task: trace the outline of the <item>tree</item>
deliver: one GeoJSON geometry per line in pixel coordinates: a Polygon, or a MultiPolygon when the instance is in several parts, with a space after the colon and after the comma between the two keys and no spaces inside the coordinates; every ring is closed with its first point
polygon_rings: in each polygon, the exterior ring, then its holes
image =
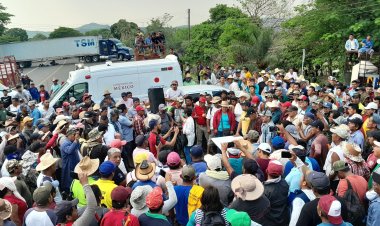
{"type": "Polygon", "coordinates": [[[228,19],[239,18],[248,18],[247,14],[244,14],[240,9],[233,7],[229,7],[226,5],[222,4],[218,4],[216,7],[212,8],[209,10],[210,16],[209,22],[212,23],[222,23],[228,19]]]}
{"type": "Polygon", "coordinates": [[[134,39],[137,32],[138,27],[136,23],[130,22],[128,22],[124,19],[120,19],[118,22],[113,24],[110,28],[112,36],[120,40],[129,46],[133,46],[134,44],[134,39]]]}
{"type": "Polygon", "coordinates": [[[237,0],[241,5],[243,11],[247,13],[251,18],[253,22],[259,26],[279,27],[280,23],[282,22],[291,15],[293,4],[296,0],[237,0]]]}
{"type": "Polygon", "coordinates": [[[85,32],[85,35],[88,36],[102,36],[102,38],[111,38],[112,36],[110,29],[103,28],[105,29],[98,29],[85,32]]]}
{"type": "Polygon", "coordinates": [[[170,22],[173,17],[173,16],[167,13],[166,12],[163,16],[154,18],[151,19],[147,27],[146,28],[147,32],[151,34],[152,32],[156,32],[166,30],[165,28],[170,28],[168,27],[167,27],[169,22],[170,22]]]}
{"type": "Polygon", "coordinates": [[[15,40],[20,41],[27,41],[28,39],[28,35],[26,31],[26,30],[19,28],[13,28],[6,30],[4,33],[4,35],[11,37],[13,37],[15,40]]]}
{"type": "Polygon", "coordinates": [[[64,27],[59,27],[49,34],[49,38],[52,39],[56,38],[73,37],[82,36],[82,33],[72,28],[64,27]]]}
{"type": "Polygon", "coordinates": [[[46,37],[45,35],[41,33],[37,33],[35,36],[30,39],[31,40],[35,41],[38,40],[43,40],[47,39],[47,35],[46,37]]]}
{"type": "Polygon", "coordinates": [[[2,35],[4,33],[5,29],[5,25],[9,23],[10,21],[10,19],[13,15],[6,12],[5,13],[6,7],[4,7],[0,2],[0,35],[2,35]]]}

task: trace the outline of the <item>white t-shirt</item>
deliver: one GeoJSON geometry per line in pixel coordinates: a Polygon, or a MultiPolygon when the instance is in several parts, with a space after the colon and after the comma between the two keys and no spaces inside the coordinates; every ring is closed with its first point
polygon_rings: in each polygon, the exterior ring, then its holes
{"type": "MultiPolygon", "coordinates": [[[[333,153],[335,153],[339,156],[339,160],[344,160],[344,156],[342,147],[340,146],[342,145],[337,145],[332,147],[327,154],[325,163],[323,167],[323,171],[324,169],[327,176],[328,175],[329,176],[332,171],[332,166],[331,157],[333,153]]],[[[334,179],[338,179],[337,177],[334,179]]],[[[344,141],[343,143],[345,143],[344,141]]],[[[334,143],[333,144],[334,146],[334,143]]]]}
{"type": "Polygon", "coordinates": [[[206,118],[210,120],[210,130],[213,130],[213,120],[215,113],[221,108],[214,107],[213,105],[213,107],[209,109],[207,113],[206,118]]]}
{"type": "Polygon", "coordinates": [[[237,82],[235,82],[231,83],[231,85],[229,87],[230,90],[235,92],[240,91],[240,89],[237,82]]]}
{"type": "Polygon", "coordinates": [[[172,90],[174,89],[170,88],[166,91],[165,96],[165,98],[174,99],[180,97],[182,97],[184,95],[183,91],[177,88],[177,90],[172,90]]]}
{"type": "Polygon", "coordinates": [[[25,220],[25,225],[29,225],[48,226],[53,226],[56,225],[52,223],[52,221],[46,211],[41,212],[34,210],[32,210],[27,216],[25,220]]]}
{"type": "Polygon", "coordinates": [[[235,119],[237,122],[240,122],[240,118],[243,111],[241,106],[240,103],[237,103],[234,109],[235,119]]]}

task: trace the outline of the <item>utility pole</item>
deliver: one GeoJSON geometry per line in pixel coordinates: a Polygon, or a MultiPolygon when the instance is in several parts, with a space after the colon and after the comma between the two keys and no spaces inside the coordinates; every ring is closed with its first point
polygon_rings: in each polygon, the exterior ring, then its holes
{"type": "Polygon", "coordinates": [[[188,39],[190,43],[191,36],[190,29],[191,29],[190,26],[190,9],[188,9],[188,39]]]}

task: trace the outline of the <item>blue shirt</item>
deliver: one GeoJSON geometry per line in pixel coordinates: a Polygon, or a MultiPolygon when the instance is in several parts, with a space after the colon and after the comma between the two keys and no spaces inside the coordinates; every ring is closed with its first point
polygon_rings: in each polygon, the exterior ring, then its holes
{"type": "Polygon", "coordinates": [[[33,119],[33,126],[36,126],[37,124],[38,118],[39,120],[42,116],[41,112],[36,108],[35,108],[30,114],[33,119]]]}
{"type": "Polygon", "coordinates": [[[378,196],[378,197],[371,201],[369,206],[368,213],[367,222],[367,226],[376,226],[380,225],[380,196],[378,196]]]}
{"type": "Polygon", "coordinates": [[[231,166],[237,175],[243,174],[242,173],[242,168],[243,162],[243,158],[239,157],[241,158],[229,158],[228,160],[231,166]]]}
{"type": "Polygon", "coordinates": [[[349,136],[348,141],[356,144],[360,146],[363,151],[364,140],[364,136],[363,133],[359,130],[355,131],[354,133],[350,134],[350,138],[349,136]]]}
{"type": "Polygon", "coordinates": [[[188,213],[188,200],[190,191],[192,188],[192,186],[186,186],[178,185],[173,187],[176,193],[177,199],[177,204],[175,205],[176,217],[177,220],[180,225],[186,225],[189,220],[188,213]]]}
{"type": "Polygon", "coordinates": [[[118,120],[121,126],[121,129],[122,139],[128,142],[133,141],[133,129],[132,122],[129,118],[124,115],[120,114],[118,120]]]}
{"type": "Polygon", "coordinates": [[[373,46],[373,41],[372,40],[368,41],[366,40],[368,39],[364,39],[361,41],[365,44],[364,48],[366,48],[371,49],[373,46]]]}
{"type": "Polygon", "coordinates": [[[219,124],[218,131],[222,131],[226,129],[230,129],[230,127],[228,115],[227,113],[222,113],[221,122],[219,124]]]}
{"type": "MultiPolygon", "coordinates": [[[[320,172],[320,167],[318,163],[314,158],[310,157],[306,157],[305,160],[309,169],[315,171],[320,172]]],[[[285,165],[284,169],[284,173],[283,174],[285,178],[295,166],[291,163],[293,162],[288,161],[285,165]]]]}
{"type": "Polygon", "coordinates": [[[74,170],[75,166],[79,163],[80,159],[79,158],[79,152],[80,146],[79,142],[76,141],[72,142],[68,139],[66,138],[63,142],[60,148],[62,159],[62,176],[61,185],[65,192],[66,191],[70,191],[70,186],[73,180],[69,173],[74,170]]]}
{"type": "Polygon", "coordinates": [[[33,88],[29,88],[28,92],[29,90],[30,93],[32,97],[32,99],[38,101],[40,97],[38,89],[36,87],[32,87],[33,88]]]}
{"type": "Polygon", "coordinates": [[[151,186],[153,188],[157,186],[156,183],[155,183],[151,180],[147,180],[149,181],[137,181],[137,182],[133,184],[132,189],[134,189],[138,186],[142,186],[147,185],[151,186]]]}
{"type": "Polygon", "coordinates": [[[207,169],[207,165],[205,161],[200,161],[202,162],[194,162],[191,164],[195,170],[196,174],[197,178],[198,177],[200,173],[205,172],[207,169]]]}

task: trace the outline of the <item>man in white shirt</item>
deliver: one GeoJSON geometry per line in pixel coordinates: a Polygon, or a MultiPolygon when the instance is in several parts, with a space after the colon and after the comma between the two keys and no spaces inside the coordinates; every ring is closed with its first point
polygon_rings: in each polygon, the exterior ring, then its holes
{"type": "Polygon", "coordinates": [[[287,74],[286,72],[285,79],[286,80],[292,80],[296,81],[298,78],[297,72],[294,72],[293,68],[290,68],[288,72],[287,74]]]}
{"type": "Polygon", "coordinates": [[[118,106],[122,104],[126,104],[125,105],[128,109],[132,107],[133,106],[133,102],[132,93],[130,92],[123,92],[121,95],[122,99],[117,102],[116,106],[118,106]]]}
{"type": "MultiPolygon", "coordinates": [[[[230,84],[229,88],[230,90],[235,92],[240,91],[240,89],[238,83],[239,79],[238,77],[234,77],[233,80],[234,81],[230,84]]],[[[230,77],[231,76],[227,77],[230,78],[230,77]]]]}
{"type": "Polygon", "coordinates": [[[351,63],[353,55],[356,55],[358,52],[359,47],[359,43],[358,43],[357,39],[355,39],[353,34],[350,34],[348,39],[345,44],[346,54],[349,55],[349,60],[351,63]]]}
{"type": "Polygon", "coordinates": [[[214,116],[217,111],[221,109],[221,106],[220,106],[222,99],[218,96],[214,96],[211,102],[213,105],[208,109],[206,117],[207,132],[209,133],[209,136],[207,148],[207,153],[210,153],[211,145],[212,147],[213,143],[211,140],[215,135],[214,134],[212,131],[213,131],[213,122],[214,116]]]}
{"type": "Polygon", "coordinates": [[[168,103],[172,103],[173,101],[177,100],[178,97],[183,97],[184,95],[183,91],[179,89],[178,88],[178,81],[174,80],[171,84],[171,88],[168,89],[165,94],[165,98],[168,103]]]}

